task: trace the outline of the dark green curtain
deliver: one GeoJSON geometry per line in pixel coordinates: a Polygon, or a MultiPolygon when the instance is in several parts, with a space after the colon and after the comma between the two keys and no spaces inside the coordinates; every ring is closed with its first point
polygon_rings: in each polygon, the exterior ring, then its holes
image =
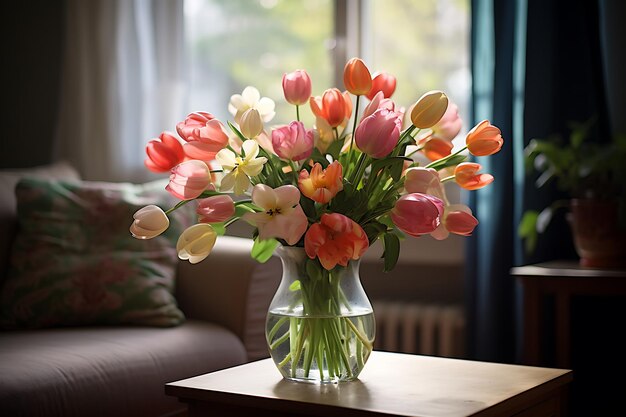
{"type": "Polygon", "coordinates": [[[501,129],[505,144],[500,154],[476,160],[497,179],[488,187],[472,194],[470,203],[481,222],[468,244],[467,293],[470,356],[474,359],[514,363],[516,348],[515,308],[516,304],[515,285],[508,272],[512,266],[556,259],[576,258],[564,216],[552,223],[546,234],[540,237],[538,248],[532,256],[525,254],[516,229],[523,212],[528,209],[541,209],[555,198],[556,189],[535,189],[532,177],[527,176],[524,169],[523,149],[533,137],[545,138],[555,133],[567,134],[568,121],[587,121],[593,114],[598,117],[596,137],[606,137],[610,130],[605,94],[605,74],[600,18],[603,2],[588,0],[509,0],[472,0],[472,55],[474,123],[486,118],[501,129]]]}

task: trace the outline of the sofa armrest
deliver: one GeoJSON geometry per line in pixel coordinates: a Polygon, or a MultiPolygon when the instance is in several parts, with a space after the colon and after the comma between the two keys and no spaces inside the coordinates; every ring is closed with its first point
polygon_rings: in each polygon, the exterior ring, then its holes
{"type": "Polygon", "coordinates": [[[260,264],[250,257],[252,241],[248,239],[226,236],[221,236],[218,240],[210,256],[200,263],[193,265],[186,262],[179,262],[177,280],[176,297],[180,307],[188,318],[205,320],[219,324],[231,330],[240,337],[246,347],[249,360],[254,360],[268,356],[264,333],[266,312],[281,279],[281,266],[278,257],[272,257],[266,264],[260,264]]]}

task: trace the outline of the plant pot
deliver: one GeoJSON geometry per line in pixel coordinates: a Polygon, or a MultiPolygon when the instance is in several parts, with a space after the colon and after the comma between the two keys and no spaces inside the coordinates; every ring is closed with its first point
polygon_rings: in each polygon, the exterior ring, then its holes
{"type": "Polygon", "coordinates": [[[266,338],[271,356],[284,378],[304,382],[323,383],[349,381],[357,378],[368,359],[372,350],[375,333],[375,321],[372,307],[360,282],[359,273],[359,261],[350,261],[346,267],[338,266],[330,271],[323,269],[318,261],[309,259],[303,248],[291,247],[279,247],[276,251],[282,261],[283,269],[282,280],[270,305],[266,323],[266,338]]]}
{"type": "Polygon", "coordinates": [[[572,199],[570,203],[571,211],[569,219],[574,239],[575,248],[580,258],[580,265],[584,267],[601,268],[617,268],[626,267],[626,232],[620,226],[617,201],[586,199],[572,199]]]}

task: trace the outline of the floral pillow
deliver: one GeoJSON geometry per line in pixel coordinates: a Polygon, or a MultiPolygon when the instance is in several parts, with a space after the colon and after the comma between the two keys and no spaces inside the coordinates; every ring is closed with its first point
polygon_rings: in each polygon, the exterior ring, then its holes
{"type": "Polygon", "coordinates": [[[48,181],[30,178],[21,180],[16,189],[19,230],[13,245],[8,275],[0,296],[0,325],[5,328],[34,328],[91,324],[131,324],[161,326],[174,326],[185,320],[173,295],[177,259],[174,247],[178,236],[191,221],[190,211],[174,212],[169,229],[159,237],[144,241],[134,239],[129,232],[134,212],[147,204],[156,204],[168,209],[173,202],[164,189],[164,182],[158,181],[143,185],[79,182],[48,181]]]}

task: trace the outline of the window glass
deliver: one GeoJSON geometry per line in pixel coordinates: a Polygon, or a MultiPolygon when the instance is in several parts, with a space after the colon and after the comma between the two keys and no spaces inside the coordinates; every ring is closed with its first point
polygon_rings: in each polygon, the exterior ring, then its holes
{"type": "MultiPolygon", "coordinates": [[[[331,49],[333,34],[333,0],[185,0],[185,18],[189,63],[190,91],[188,97],[191,109],[209,111],[224,122],[232,119],[226,108],[231,94],[241,93],[244,87],[251,85],[256,87],[262,94],[276,101],[276,116],[271,123],[287,123],[295,119],[295,109],[284,101],[281,82],[283,73],[305,68],[313,80],[313,95],[318,95],[331,85],[333,69],[331,49]]],[[[313,123],[313,118],[308,110],[302,112],[302,120],[310,127],[313,123]]]]}
{"type": "Polygon", "coordinates": [[[425,92],[434,89],[443,90],[459,107],[459,113],[464,122],[462,133],[467,131],[469,118],[470,92],[469,45],[469,0],[369,0],[364,3],[363,42],[363,55],[371,70],[383,70],[397,76],[397,88],[393,98],[398,105],[408,107],[425,92]]]}

